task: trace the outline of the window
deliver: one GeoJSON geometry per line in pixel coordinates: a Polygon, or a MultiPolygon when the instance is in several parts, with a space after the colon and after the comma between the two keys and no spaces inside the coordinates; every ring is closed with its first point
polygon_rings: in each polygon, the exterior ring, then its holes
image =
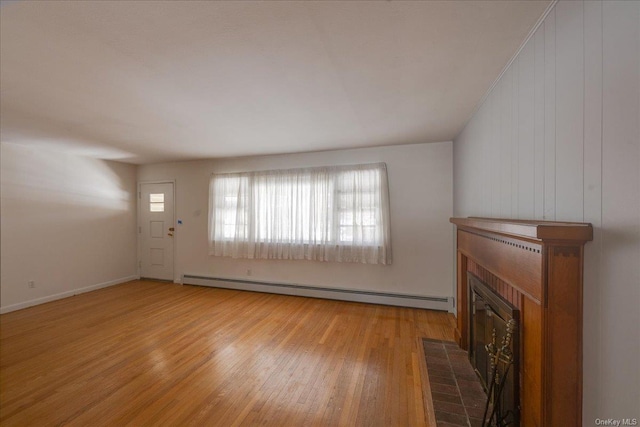
{"type": "Polygon", "coordinates": [[[157,194],[150,194],[150,198],[149,202],[150,208],[150,212],[164,212],[164,195],[163,193],[159,193],[157,194]]]}
{"type": "Polygon", "coordinates": [[[240,258],[305,259],[327,261],[374,263],[391,264],[387,175],[385,164],[374,164],[339,167],[329,167],[223,174],[213,174],[210,185],[209,235],[211,255],[240,258]]]}

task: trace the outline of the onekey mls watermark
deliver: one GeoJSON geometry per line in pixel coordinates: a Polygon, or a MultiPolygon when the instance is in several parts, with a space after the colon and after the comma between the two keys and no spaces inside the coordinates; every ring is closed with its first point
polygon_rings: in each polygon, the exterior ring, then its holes
{"type": "Polygon", "coordinates": [[[616,427],[625,426],[638,426],[638,418],[628,418],[616,419],[610,418],[606,419],[596,418],[595,421],[595,426],[612,426],[616,427]]]}

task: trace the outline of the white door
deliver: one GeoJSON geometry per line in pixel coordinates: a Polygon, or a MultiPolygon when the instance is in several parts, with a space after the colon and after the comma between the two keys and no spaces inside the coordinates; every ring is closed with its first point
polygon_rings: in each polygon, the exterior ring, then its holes
{"type": "Polygon", "coordinates": [[[141,252],[140,267],[140,277],[173,281],[173,237],[175,233],[174,212],[174,192],[173,183],[149,183],[140,185],[140,199],[139,232],[141,252]]]}

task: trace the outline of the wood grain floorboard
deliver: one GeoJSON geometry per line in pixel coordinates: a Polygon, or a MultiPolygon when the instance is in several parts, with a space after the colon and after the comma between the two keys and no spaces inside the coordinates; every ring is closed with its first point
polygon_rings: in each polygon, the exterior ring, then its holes
{"type": "Polygon", "coordinates": [[[147,281],[135,281],[6,314],[0,315],[0,426],[110,426],[119,425],[208,426],[260,425],[285,426],[332,426],[341,425],[386,426],[425,425],[428,415],[425,411],[423,361],[419,337],[453,340],[453,322],[449,314],[434,311],[180,285],[147,281]]]}

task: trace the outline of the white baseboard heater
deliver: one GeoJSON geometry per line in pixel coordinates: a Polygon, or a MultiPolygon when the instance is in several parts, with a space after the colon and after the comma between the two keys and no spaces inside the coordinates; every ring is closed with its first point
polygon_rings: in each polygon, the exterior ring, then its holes
{"type": "Polygon", "coordinates": [[[453,305],[453,298],[441,297],[433,297],[347,289],[322,287],[248,280],[216,277],[211,277],[186,274],[182,276],[182,284],[196,285],[238,290],[311,297],[348,301],[428,309],[450,311],[453,305]]]}

